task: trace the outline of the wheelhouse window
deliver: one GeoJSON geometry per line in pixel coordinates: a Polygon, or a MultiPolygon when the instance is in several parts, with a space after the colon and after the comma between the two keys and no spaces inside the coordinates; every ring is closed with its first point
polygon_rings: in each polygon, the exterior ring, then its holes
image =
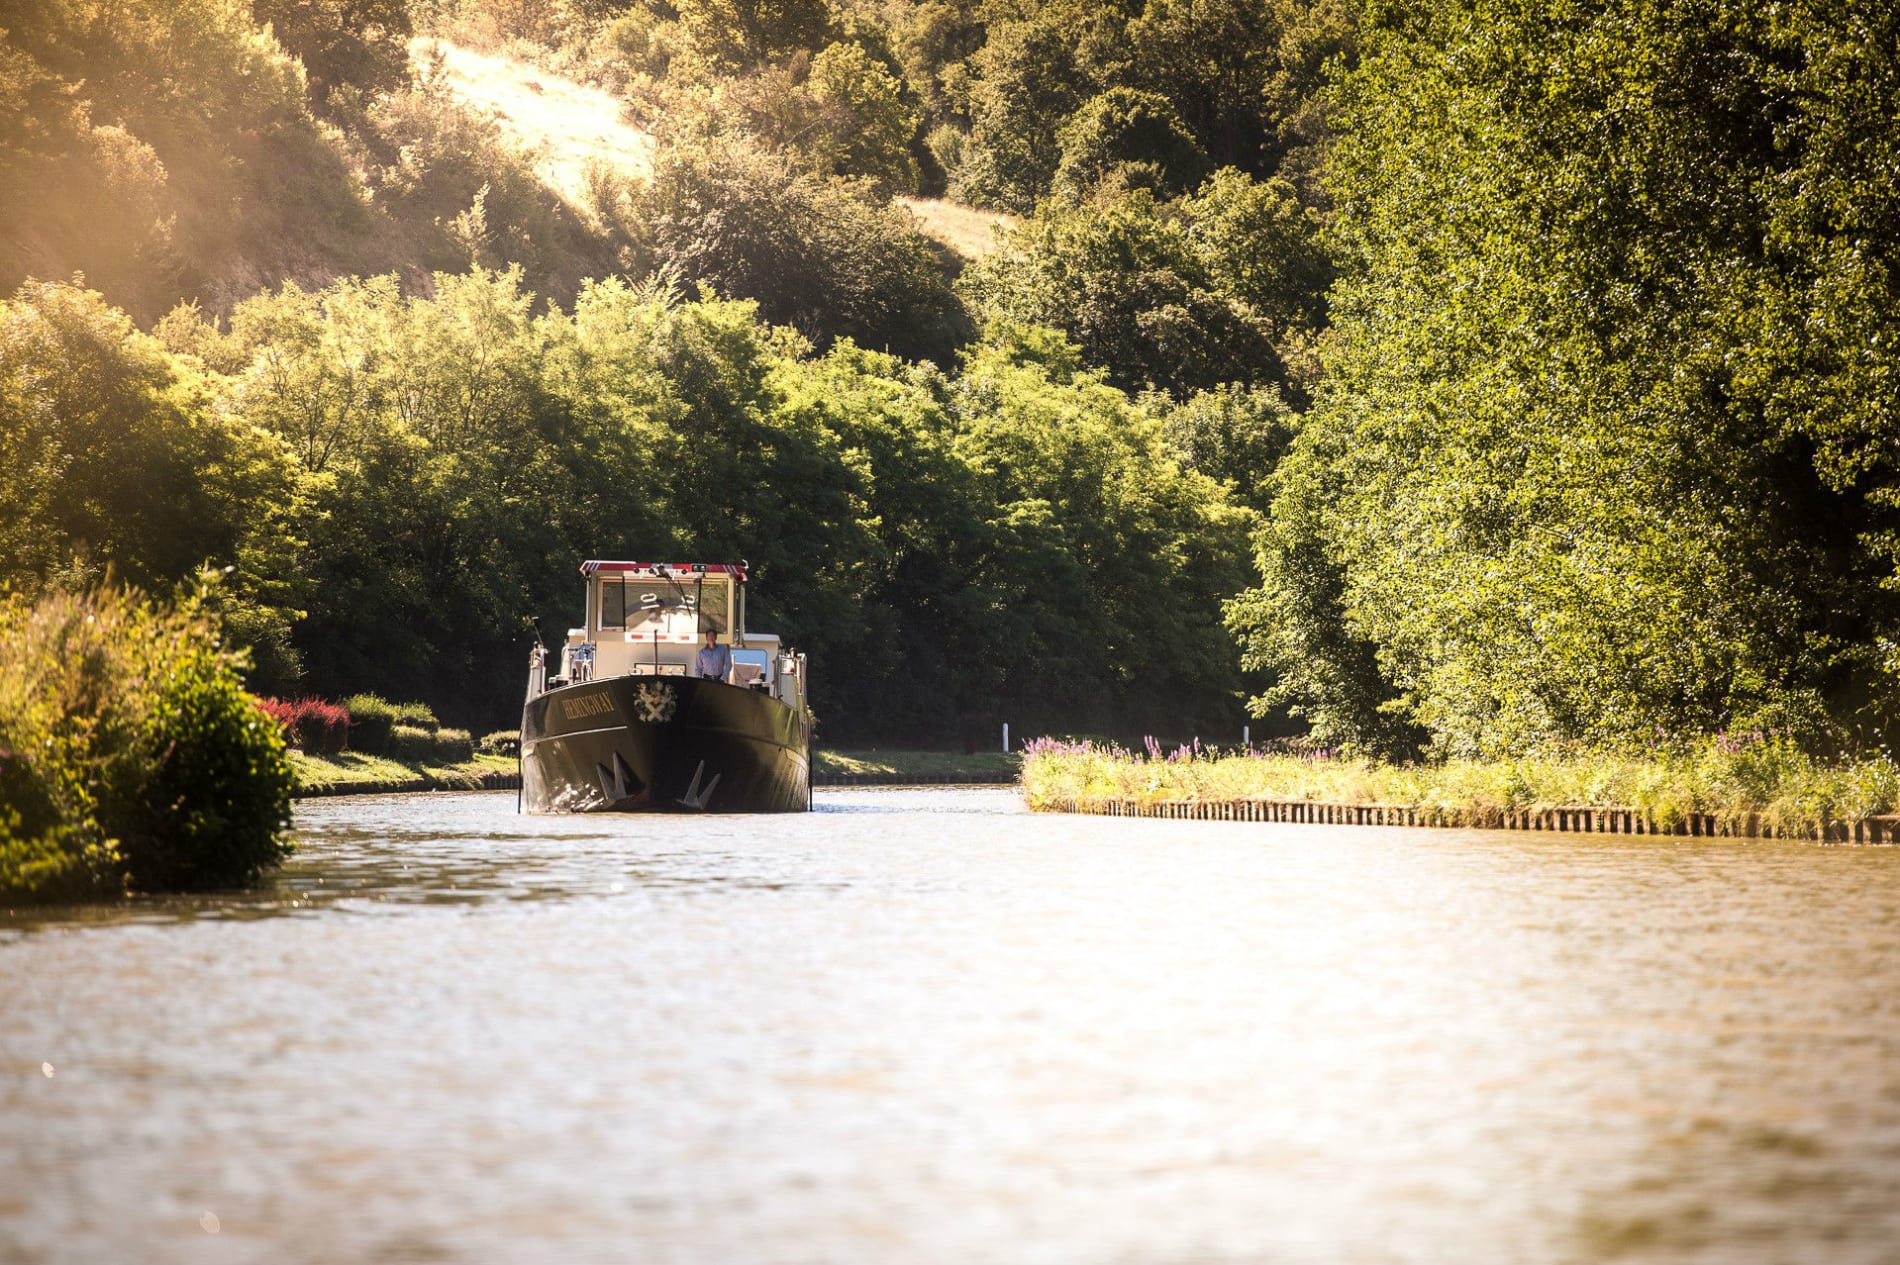
{"type": "Polygon", "coordinates": [[[599,626],[604,629],[619,629],[626,627],[626,583],[619,579],[601,580],[599,626]]]}
{"type": "Polygon", "coordinates": [[[729,600],[730,582],[722,577],[716,580],[707,580],[700,587],[696,596],[698,600],[698,623],[697,632],[716,631],[723,635],[731,632],[731,622],[729,612],[729,600]]]}
{"type": "Polygon", "coordinates": [[[731,580],[726,575],[708,576],[683,574],[605,578],[599,580],[599,628],[697,639],[709,630],[728,636],[732,628],[731,580]]]}

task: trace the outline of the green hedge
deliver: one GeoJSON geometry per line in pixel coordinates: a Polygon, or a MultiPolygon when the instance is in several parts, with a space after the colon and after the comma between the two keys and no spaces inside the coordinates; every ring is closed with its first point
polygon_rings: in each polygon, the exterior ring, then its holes
{"type": "Polygon", "coordinates": [[[512,757],[520,755],[520,735],[518,730],[500,730],[484,735],[478,742],[477,747],[483,754],[512,757]]]}
{"type": "Polygon", "coordinates": [[[384,754],[395,760],[412,763],[424,762],[433,758],[435,753],[435,736],[428,731],[416,726],[399,724],[393,726],[384,754]]]}
{"type": "Polygon", "coordinates": [[[439,729],[439,722],[429,705],[418,702],[393,703],[374,694],[358,694],[347,699],[342,703],[350,718],[350,747],[363,752],[401,758],[394,744],[394,730],[400,725],[433,734],[439,729]]]}
{"type": "Polygon", "coordinates": [[[0,601],[0,900],[16,903],[119,895],[128,890],[198,890],[247,884],[287,855],[291,780],[281,729],[242,688],[235,657],[220,648],[221,630],[203,610],[204,586],[171,608],[150,603],[137,592],[108,584],[79,593],[52,593],[34,603],[15,595],[0,601]]]}
{"type": "Polygon", "coordinates": [[[464,729],[441,728],[433,736],[433,758],[439,763],[463,763],[472,759],[474,754],[474,743],[469,731],[464,729]]]}

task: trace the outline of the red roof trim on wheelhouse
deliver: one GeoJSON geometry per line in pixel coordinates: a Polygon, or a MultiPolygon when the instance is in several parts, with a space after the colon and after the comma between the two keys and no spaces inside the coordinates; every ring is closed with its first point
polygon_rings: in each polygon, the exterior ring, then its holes
{"type": "Polygon", "coordinates": [[[688,577],[698,574],[718,575],[731,574],[743,581],[747,578],[744,565],[723,563],[712,564],[590,560],[582,563],[581,572],[584,576],[598,573],[665,574],[688,577]]]}

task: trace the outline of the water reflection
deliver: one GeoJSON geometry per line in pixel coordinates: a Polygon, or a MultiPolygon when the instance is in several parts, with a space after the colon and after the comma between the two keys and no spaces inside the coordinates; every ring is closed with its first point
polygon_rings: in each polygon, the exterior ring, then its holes
{"type": "Polygon", "coordinates": [[[1030,816],[1007,791],[821,791],[818,813],[780,818],[517,818],[507,795],[317,802],[298,811],[302,850],[267,892],[9,920],[0,947],[0,1260],[243,1258],[718,1261],[1885,1260],[1900,1226],[1900,850],[1030,816]]]}

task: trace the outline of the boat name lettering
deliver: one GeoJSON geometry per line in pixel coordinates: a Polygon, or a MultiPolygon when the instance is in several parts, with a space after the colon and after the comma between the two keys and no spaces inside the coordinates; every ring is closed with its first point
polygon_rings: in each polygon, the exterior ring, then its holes
{"type": "Polygon", "coordinates": [[[612,713],[615,709],[609,693],[604,690],[576,698],[561,700],[564,718],[571,721],[583,719],[588,717],[612,713]]]}

